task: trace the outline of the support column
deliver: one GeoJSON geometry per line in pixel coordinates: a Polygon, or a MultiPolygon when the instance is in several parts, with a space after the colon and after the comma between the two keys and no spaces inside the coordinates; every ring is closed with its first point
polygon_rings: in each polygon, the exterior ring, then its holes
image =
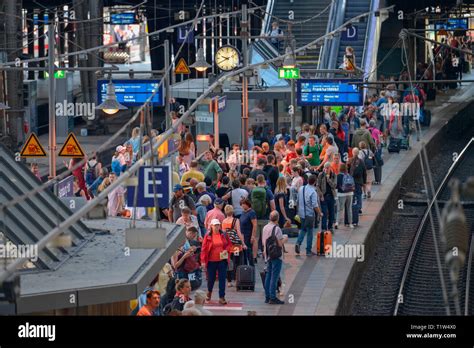
{"type": "MultiPolygon", "coordinates": [[[[27,29],[28,50],[28,54],[30,58],[34,58],[35,57],[34,50],[34,31],[33,14],[33,10],[28,10],[28,11],[26,15],[27,21],[26,19],[27,29]]],[[[28,79],[30,80],[34,80],[35,78],[35,71],[29,71],[28,74],[28,79]]],[[[37,63],[30,63],[29,65],[30,67],[37,66],[37,63]]]]}
{"type": "MultiPolygon", "coordinates": [[[[7,97],[9,105],[12,109],[8,111],[9,122],[8,126],[12,143],[12,150],[16,151],[22,144],[23,140],[22,122],[23,116],[23,112],[18,110],[23,109],[23,71],[9,71],[7,74],[7,97]]],[[[8,61],[13,61],[21,55],[22,35],[22,24],[21,17],[22,1],[12,0],[5,0],[5,24],[7,57],[8,61]]]]}
{"type": "MultiPolygon", "coordinates": [[[[38,14],[38,51],[39,49],[38,57],[43,58],[41,57],[45,57],[45,26],[44,22],[45,18],[45,12],[43,11],[39,13],[38,14]]],[[[39,71],[38,74],[39,79],[44,79],[45,77],[45,72],[43,71],[39,71]]],[[[39,61],[39,66],[44,68],[46,66],[45,61],[39,61]]]]}

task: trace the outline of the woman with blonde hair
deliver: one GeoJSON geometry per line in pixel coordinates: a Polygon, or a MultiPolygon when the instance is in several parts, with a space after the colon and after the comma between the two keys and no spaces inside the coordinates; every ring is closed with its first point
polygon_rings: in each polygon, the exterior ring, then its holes
{"type": "MultiPolygon", "coordinates": [[[[275,190],[274,195],[276,209],[279,214],[279,225],[282,229],[285,224],[291,224],[291,220],[288,216],[287,208],[289,207],[289,191],[286,179],[285,177],[279,177],[277,181],[275,190]]],[[[293,208],[295,205],[293,203],[293,208]]],[[[295,203],[297,202],[292,202],[295,203]]]]}
{"type": "Polygon", "coordinates": [[[222,229],[227,235],[232,245],[230,251],[230,258],[232,262],[232,267],[227,271],[227,275],[228,287],[232,287],[235,279],[235,270],[238,265],[240,265],[242,251],[248,249],[244,242],[244,238],[240,230],[240,220],[234,217],[234,209],[232,205],[227,205],[224,210],[226,218],[222,222],[222,229]]]}
{"type": "Polygon", "coordinates": [[[364,184],[362,188],[363,188],[364,198],[371,198],[371,190],[372,182],[375,181],[375,178],[373,166],[375,164],[374,160],[374,156],[373,152],[369,149],[367,148],[367,144],[363,141],[359,142],[359,147],[360,151],[358,157],[360,159],[366,164],[367,179],[365,185],[364,184]],[[367,162],[371,162],[370,161],[373,163],[372,168],[367,168],[367,162]]]}

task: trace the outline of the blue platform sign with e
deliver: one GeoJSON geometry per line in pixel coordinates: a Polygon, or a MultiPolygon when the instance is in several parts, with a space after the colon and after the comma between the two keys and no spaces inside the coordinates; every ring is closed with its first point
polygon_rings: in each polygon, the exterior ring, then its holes
{"type": "MultiPolygon", "coordinates": [[[[154,169],[150,166],[143,166],[139,169],[138,180],[137,207],[154,207],[153,171],[155,176],[155,187],[157,195],[159,207],[168,207],[171,197],[171,171],[170,166],[154,166],[154,169]]],[[[134,198],[135,186],[127,186],[127,204],[130,208],[134,206],[134,198]]]]}
{"type": "MultiPolygon", "coordinates": [[[[115,91],[118,102],[126,106],[140,106],[151,96],[153,92],[157,90],[160,80],[139,80],[132,79],[128,80],[111,80],[115,87],[115,91]]],[[[98,93],[98,104],[102,103],[106,97],[108,80],[102,79],[97,81],[98,93]]],[[[163,93],[163,89],[161,86],[152,99],[152,106],[164,106],[163,93]]]]}
{"type": "Polygon", "coordinates": [[[316,80],[305,79],[301,80],[298,80],[298,87],[297,96],[299,105],[319,106],[332,105],[362,105],[362,95],[361,90],[357,84],[351,84],[351,82],[362,82],[359,80],[316,80]]]}

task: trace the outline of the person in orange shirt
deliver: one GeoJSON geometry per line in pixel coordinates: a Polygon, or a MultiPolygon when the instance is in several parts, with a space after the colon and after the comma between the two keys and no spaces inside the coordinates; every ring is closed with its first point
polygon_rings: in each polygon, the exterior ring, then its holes
{"type": "Polygon", "coordinates": [[[138,311],[137,316],[153,316],[154,311],[157,309],[160,303],[160,295],[159,291],[153,290],[151,290],[146,293],[147,303],[138,311]]]}
{"type": "Polygon", "coordinates": [[[303,149],[304,146],[306,141],[306,137],[304,136],[299,136],[297,142],[295,146],[295,149],[299,149],[299,148],[303,149]]]}
{"type": "Polygon", "coordinates": [[[207,301],[210,301],[216,277],[216,272],[218,272],[219,288],[219,303],[223,305],[228,304],[225,299],[226,279],[228,265],[232,244],[227,234],[224,233],[221,229],[221,223],[218,218],[211,221],[210,231],[205,236],[203,240],[201,255],[201,264],[203,265],[203,269],[207,269],[208,288],[207,301]]]}
{"type": "Polygon", "coordinates": [[[340,172],[340,166],[341,162],[340,161],[340,155],[339,153],[335,153],[333,156],[333,160],[331,163],[331,167],[330,167],[332,171],[333,171],[335,175],[336,173],[336,177],[340,172]]]}
{"type": "Polygon", "coordinates": [[[291,159],[297,158],[297,156],[295,147],[295,143],[293,140],[289,140],[287,144],[287,152],[285,157],[285,161],[288,163],[290,163],[291,159]]]}

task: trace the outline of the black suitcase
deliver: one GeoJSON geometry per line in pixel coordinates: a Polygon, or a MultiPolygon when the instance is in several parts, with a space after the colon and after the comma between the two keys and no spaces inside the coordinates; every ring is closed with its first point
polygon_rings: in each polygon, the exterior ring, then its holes
{"type": "MultiPolygon", "coordinates": [[[[260,272],[261,279],[262,281],[263,287],[265,290],[265,281],[267,272],[266,269],[265,270],[260,272]]],[[[280,292],[280,289],[282,285],[281,277],[279,277],[277,284],[277,292],[280,292]]]]}
{"type": "MultiPolygon", "coordinates": [[[[239,291],[244,290],[255,291],[255,268],[250,265],[245,265],[241,264],[236,269],[236,290],[239,291]]],[[[241,257],[242,263],[245,257],[241,257]]],[[[245,252],[249,252],[248,250],[245,252]]]]}
{"type": "Polygon", "coordinates": [[[375,166],[374,169],[375,183],[379,184],[381,183],[382,173],[382,166],[375,166]]]}
{"type": "Polygon", "coordinates": [[[401,144],[401,139],[395,138],[390,138],[390,141],[388,147],[388,152],[390,153],[394,152],[398,153],[400,152],[401,144]]]}
{"type": "Polygon", "coordinates": [[[408,150],[410,148],[409,141],[409,137],[404,137],[406,138],[401,139],[400,145],[400,149],[404,150],[408,150]]]}
{"type": "Polygon", "coordinates": [[[436,89],[434,88],[432,88],[427,90],[427,101],[430,101],[435,100],[436,96],[436,89]]]}
{"type": "Polygon", "coordinates": [[[429,127],[431,123],[431,111],[427,109],[424,109],[423,112],[423,122],[421,124],[424,126],[429,127]]]}

